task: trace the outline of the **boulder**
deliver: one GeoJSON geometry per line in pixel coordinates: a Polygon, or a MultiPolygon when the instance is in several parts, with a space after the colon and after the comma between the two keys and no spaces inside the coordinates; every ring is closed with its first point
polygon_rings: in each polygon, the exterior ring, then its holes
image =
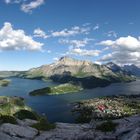
{"type": "Polygon", "coordinates": [[[0,132],[0,140],[27,140],[25,139],[24,139],[16,137],[12,137],[7,134],[6,134],[2,132],[0,132]]]}
{"type": "Polygon", "coordinates": [[[35,120],[28,119],[20,120],[18,119],[17,121],[19,125],[24,126],[30,126],[37,123],[37,121],[35,120]]]}
{"type": "Polygon", "coordinates": [[[30,127],[25,127],[12,124],[6,123],[7,124],[2,124],[0,127],[0,132],[6,133],[7,134],[13,137],[13,136],[21,138],[29,139],[33,139],[38,133],[39,132],[35,129],[30,127]]]}

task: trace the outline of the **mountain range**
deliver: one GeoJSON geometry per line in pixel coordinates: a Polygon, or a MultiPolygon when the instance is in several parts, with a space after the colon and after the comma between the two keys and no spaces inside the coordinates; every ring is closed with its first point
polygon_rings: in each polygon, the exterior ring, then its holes
{"type": "Polygon", "coordinates": [[[30,69],[27,71],[23,71],[19,72],[15,71],[1,71],[0,73],[0,77],[9,77],[14,76],[22,78],[32,79],[51,80],[62,84],[65,83],[69,83],[82,87],[83,89],[88,88],[92,88],[106,86],[112,83],[121,82],[130,82],[136,80],[136,76],[140,76],[140,68],[134,65],[126,65],[122,67],[112,62],[107,63],[102,65],[96,64],[92,62],[83,60],[79,60],[69,57],[61,57],[59,60],[51,64],[43,65],[39,67],[30,69]]]}
{"type": "Polygon", "coordinates": [[[134,75],[138,77],[140,76],[140,68],[133,64],[131,65],[124,65],[123,68],[125,70],[128,72],[129,72],[134,75]]]}
{"type": "Polygon", "coordinates": [[[59,60],[54,63],[48,65],[44,65],[40,67],[31,69],[21,74],[20,77],[26,78],[37,79],[41,79],[43,78],[48,79],[48,78],[58,82],[63,82],[64,78],[68,83],[69,81],[67,78],[75,79],[76,78],[81,80],[81,79],[85,78],[90,77],[98,79],[107,80],[111,82],[127,82],[131,81],[135,79],[133,75],[127,70],[111,62],[112,63],[108,63],[105,65],[99,65],[89,61],[85,61],[74,59],[70,57],[61,57],[59,60]]]}

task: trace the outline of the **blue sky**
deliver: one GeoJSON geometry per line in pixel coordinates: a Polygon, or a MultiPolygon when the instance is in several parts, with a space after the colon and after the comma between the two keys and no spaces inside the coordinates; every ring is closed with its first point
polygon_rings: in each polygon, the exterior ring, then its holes
{"type": "Polygon", "coordinates": [[[39,66],[45,64],[51,63],[57,60],[63,56],[70,56],[74,58],[82,59],[86,59],[94,62],[99,64],[104,63],[111,61],[121,65],[134,63],[140,67],[140,33],[139,29],[140,23],[140,0],[1,0],[0,5],[0,70],[26,70],[30,68],[39,66]]]}

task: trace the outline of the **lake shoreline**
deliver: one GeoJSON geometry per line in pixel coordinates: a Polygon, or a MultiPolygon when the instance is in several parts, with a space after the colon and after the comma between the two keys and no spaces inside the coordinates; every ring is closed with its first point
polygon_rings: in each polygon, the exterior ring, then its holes
{"type": "Polygon", "coordinates": [[[90,90],[87,89],[79,92],[75,94],[72,93],[68,94],[48,96],[38,96],[30,97],[28,94],[30,91],[48,86],[53,86],[54,83],[50,82],[44,82],[40,80],[34,80],[24,79],[12,77],[11,82],[8,86],[9,87],[4,87],[0,88],[0,96],[4,95],[7,96],[19,96],[25,98],[25,100],[26,104],[32,108],[40,114],[45,114],[50,122],[59,122],[70,123],[74,123],[75,117],[71,112],[71,107],[72,109],[71,103],[77,102],[78,101],[85,100],[98,97],[106,96],[110,96],[113,94],[135,94],[139,93],[140,89],[139,84],[140,84],[140,80],[134,81],[136,82],[126,83],[116,83],[106,87],[100,87],[90,90]]]}

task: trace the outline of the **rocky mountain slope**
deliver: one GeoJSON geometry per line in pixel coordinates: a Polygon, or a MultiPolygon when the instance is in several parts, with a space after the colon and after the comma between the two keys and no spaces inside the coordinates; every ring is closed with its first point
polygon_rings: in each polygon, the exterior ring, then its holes
{"type": "Polygon", "coordinates": [[[105,66],[114,72],[120,72],[118,73],[128,74],[129,76],[130,73],[124,69],[122,68],[124,67],[121,67],[116,64],[112,62],[108,62],[110,63],[105,64],[105,66]]]}
{"type": "Polygon", "coordinates": [[[104,65],[100,65],[92,63],[93,62],[77,60],[69,57],[62,57],[56,62],[52,64],[48,65],[44,65],[40,67],[31,69],[23,74],[22,73],[21,77],[28,78],[40,78],[38,79],[45,78],[50,78],[51,76],[58,75],[71,75],[71,76],[80,78],[92,76],[97,77],[95,78],[105,79],[117,81],[129,81],[133,80],[133,77],[126,72],[122,71],[124,70],[115,71],[108,67],[109,66],[104,65]]]}
{"type": "Polygon", "coordinates": [[[136,76],[140,76],[140,68],[135,65],[124,65],[123,69],[127,71],[136,76]]]}

